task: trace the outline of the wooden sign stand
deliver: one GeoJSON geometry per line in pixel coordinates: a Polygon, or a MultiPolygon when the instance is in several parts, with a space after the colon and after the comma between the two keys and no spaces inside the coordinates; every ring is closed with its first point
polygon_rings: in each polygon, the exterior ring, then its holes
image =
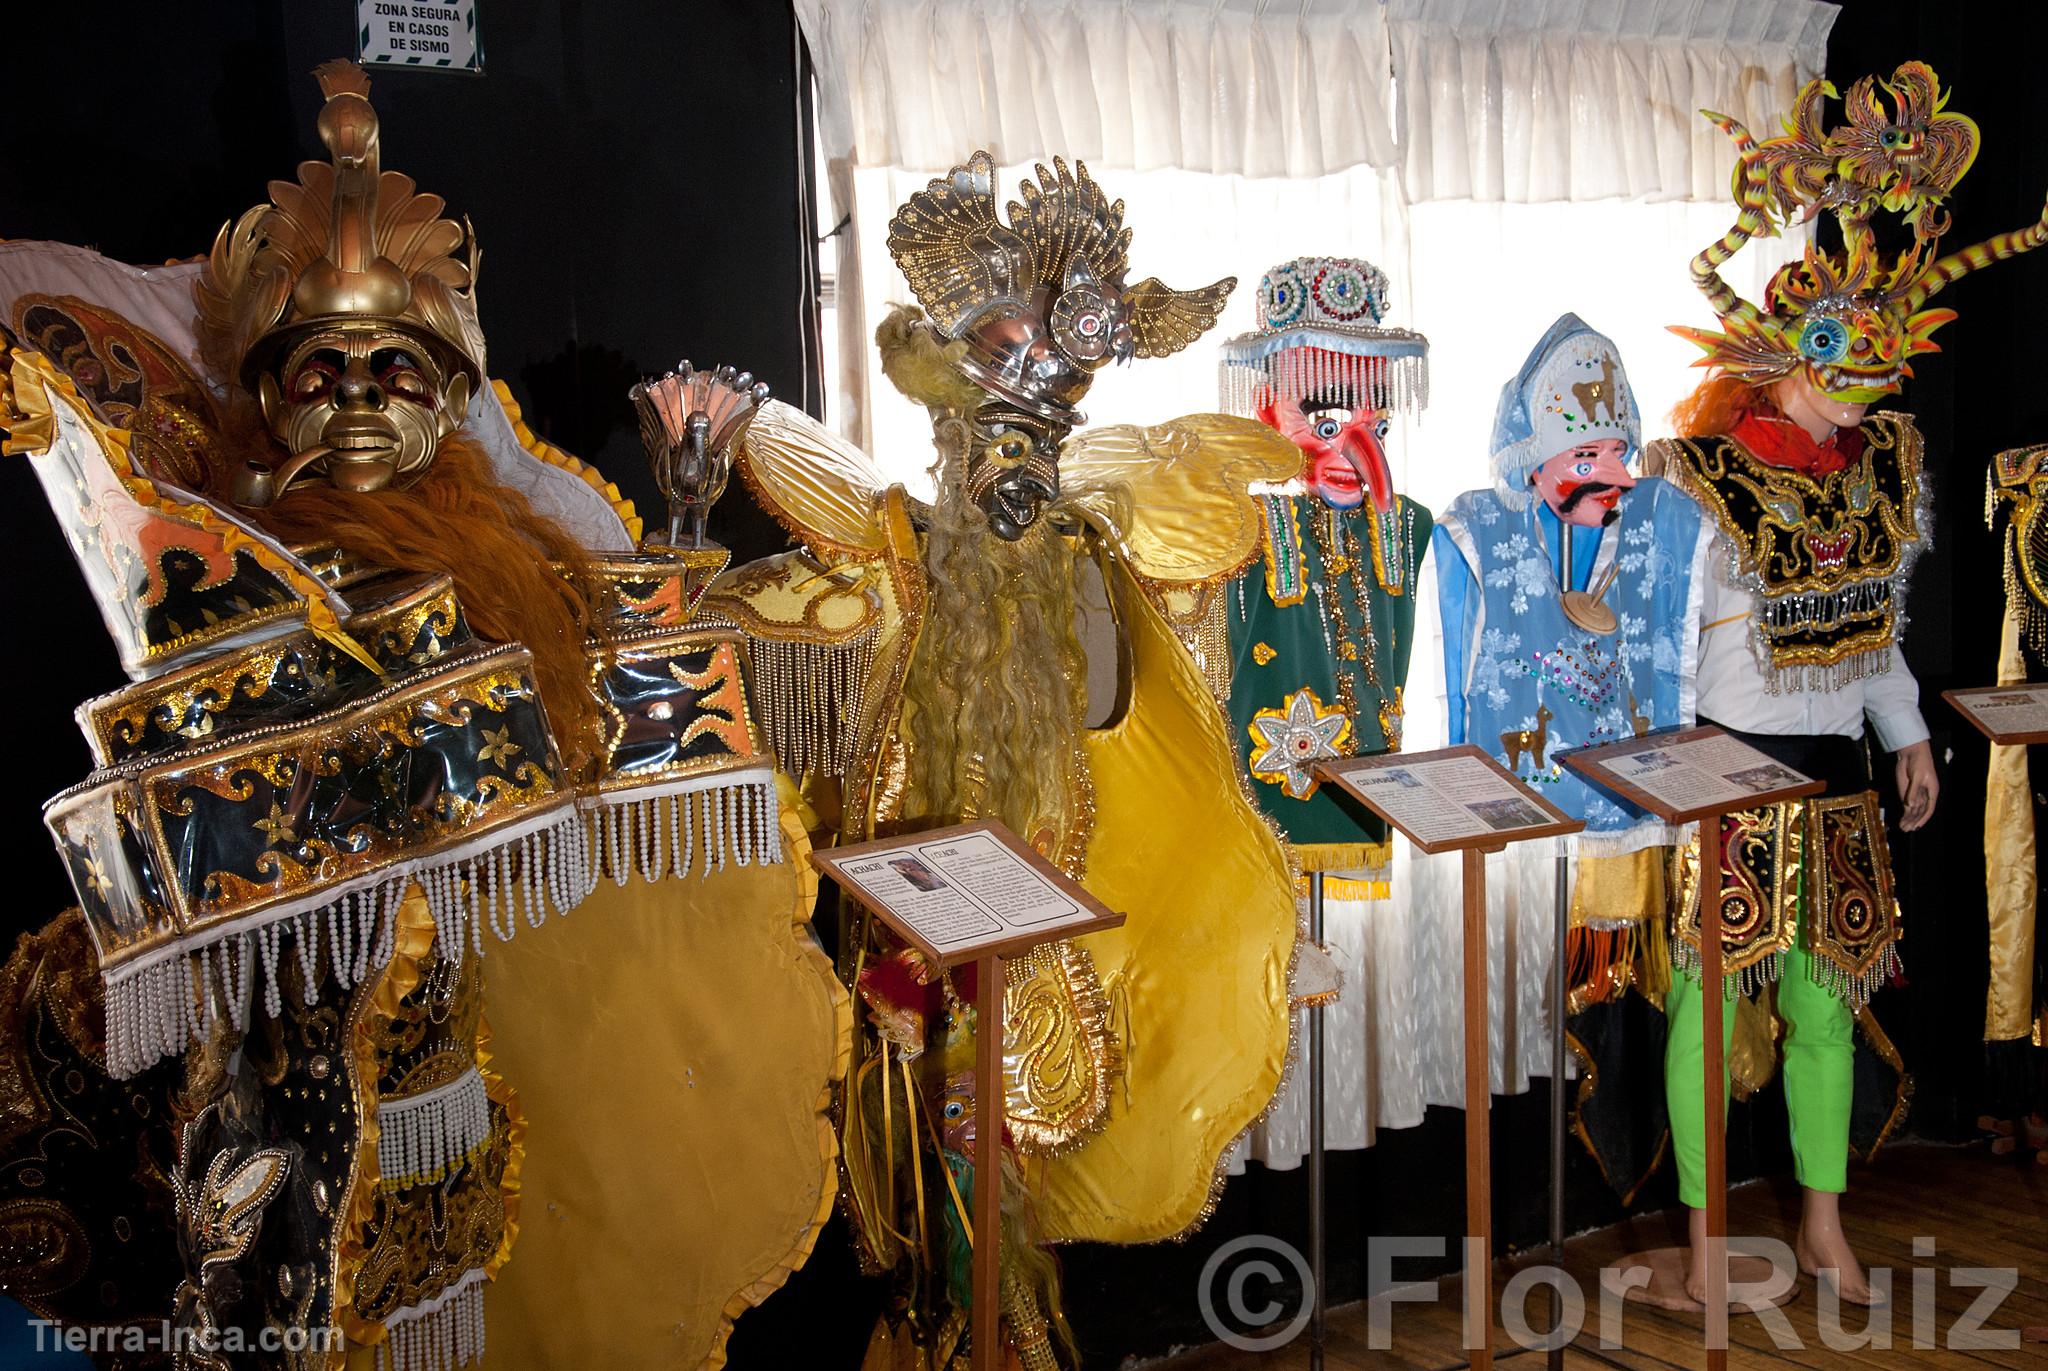
{"type": "Polygon", "coordinates": [[[1560,754],[1557,758],[1592,784],[1674,825],[1698,822],[1700,835],[1701,965],[1705,1156],[1706,1292],[1704,1330],[1708,1371],[1725,1371],[1729,1339],[1725,1096],[1723,951],[1718,931],[1718,908],[1708,917],[1710,882],[1718,905],[1718,877],[1722,864],[1721,819],[1725,814],[1818,794],[1824,783],[1800,776],[1797,782],[1745,794],[1738,803],[1684,808],[1617,776],[1609,767],[1653,749],[1672,748],[1727,736],[1724,730],[1709,726],[1674,733],[1650,735],[1560,754]]]}
{"type": "Polygon", "coordinates": [[[1321,763],[1314,768],[1317,777],[1335,784],[1401,831],[1417,849],[1430,856],[1454,851],[1462,853],[1466,1200],[1466,1234],[1462,1265],[1465,1293],[1464,1336],[1471,1371],[1488,1371],[1492,1364],[1492,1214],[1490,1160],[1490,1085],[1485,856],[1514,842],[1577,833],[1585,827],[1533,791],[1479,747],[1468,744],[1427,753],[1386,755],[1321,763]],[[1392,801],[1399,793],[1361,783],[1361,777],[1375,770],[1421,772],[1436,765],[1473,759],[1498,775],[1494,779],[1540,815],[1542,822],[1445,837],[1437,830],[1418,832],[1415,813],[1392,801]]]}
{"type": "Polygon", "coordinates": [[[2048,684],[2017,683],[2007,686],[1944,690],[1941,697],[1967,719],[1975,729],[1995,744],[2006,746],[2028,746],[2048,742],[2048,718],[2048,684]],[[1991,703],[2011,701],[2013,707],[2009,712],[2020,717],[2014,720],[2000,719],[2001,710],[1986,707],[1991,703]]]}
{"type": "MultiPolygon", "coordinates": [[[[977,970],[974,1172],[971,1225],[971,1362],[973,1371],[999,1371],[1003,1364],[1000,1328],[1000,1222],[1001,1148],[1005,1103],[1003,1071],[1005,964],[1044,942],[1076,937],[1122,925],[1126,916],[1110,910],[998,822],[965,824],[812,852],[811,863],[939,969],[972,963],[977,970]],[[934,937],[933,925],[912,911],[894,907],[848,871],[865,860],[958,844],[972,838],[986,850],[989,841],[1074,904],[1078,915],[1018,924],[984,904],[994,926],[958,936],[934,937]]],[[[925,879],[941,879],[927,868],[925,879]]]]}

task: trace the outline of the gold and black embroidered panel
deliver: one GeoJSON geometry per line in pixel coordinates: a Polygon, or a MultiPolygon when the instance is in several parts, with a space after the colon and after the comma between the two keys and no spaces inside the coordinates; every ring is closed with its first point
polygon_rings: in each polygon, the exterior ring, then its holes
{"type": "Polygon", "coordinates": [[[177,1094],[183,1067],[165,1063],[125,1081],[113,1080],[105,1070],[100,978],[84,923],[74,909],[22,938],[0,972],[0,1288],[42,1317],[82,1326],[156,1325],[168,1310],[181,1272],[175,1197],[170,1177],[176,1158],[176,1122],[167,1104],[177,1094]]]}
{"type": "Polygon", "coordinates": [[[1925,537],[1929,518],[1919,436],[1907,415],[1886,413],[1869,416],[1862,425],[1863,450],[1846,468],[1823,477],[1766,464],[1729,436],[1662,441],[1666,474],[1702,504],[1731,550],[1727,578],[1759,598],[1753,629],[1773,669],[1783,674],[1811,668],[1861,674],[1850,661],[1884,652],[1896,642],[1901,625],[1904,581],[1925,537]]]}
{"type": "Polygon", "coordinates": [[[110,767],[50,802],[45,817],[72,877],[108,969],[172,940],[282,905],[311,907],[327,892],[398,862],[423,858],[572,805],[525,649],[512,647],[465,653],[312,719],[251,730],[216,744],[110,767]]]}
{"type": "Polygon", "coordinates": [[[594,654],[590,679],[607,719],[606,755],[599,788],[606,793],[767,762],[765,747],[750,710],[740,656],[741,634],[732,627],[704,627],[679,630],[653,630],[614,639],[594,654]]]}
{"type": "MultiPolygon", "coordinates": [[[[1783,953],[1799,937],[1811,956],[1814,979],[1858,1008],[1899,968],[1897,948],[1904,932],[1893,890],[1888,849],[1877,795],[1869,790],[1735,812],[1724,816],[1720,914],[1724,973],[1745,987],[1777,978],[1783,953]]],[[[1673,957],[1698,972],[1701,932],[1697,833],[1676,851],[1680,884],[1673,957]]]]}

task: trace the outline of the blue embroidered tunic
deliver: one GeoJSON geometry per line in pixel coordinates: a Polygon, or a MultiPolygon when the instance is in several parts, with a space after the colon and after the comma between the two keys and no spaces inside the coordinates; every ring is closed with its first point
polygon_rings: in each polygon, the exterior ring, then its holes
{"type": "Polygon", "coordinates": [[[1443,624],[1450,742],[1476,742],[1569,814],[1587,821],[1589,837],[1624,839],[1650,825],[1661,840],[1661,826],[1643,811],[1587,784],[1555,760],[1559,751],[1691,724],[1696,641],[1692,619],[1702,525],[1697,505],[1659,479],[1643,479],[1620,501],[1618,521],[1604,528],[1573,528],[1570,587],[1585,590],[1613,571],[1616,577],[1602,599],[1619,620],[1614,633],[1598,634],[1572,623],[1560,599],[1561,527],[1556,515],[1540,499],[1527,499],[1518,510],[1493,489],[1466,492],[1439,516],[1433,540],[1443,624]]]}

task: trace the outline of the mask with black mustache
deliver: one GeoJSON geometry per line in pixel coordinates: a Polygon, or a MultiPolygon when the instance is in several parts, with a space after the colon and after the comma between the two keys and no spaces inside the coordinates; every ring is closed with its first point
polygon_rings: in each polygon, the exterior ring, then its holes
{"type": "MultiPolygon", "coordinates": [[[[1561,519],[1568,519],[1579,503],[1590,496],[1612,491],[1626,491],[1626,487],[1604,482],[1588,482],[1575,489],[1565,497],[1555,511],[1561,519]]],[[[1619,504],[1605,512],[1602,519],[1602,525],[1610,525],[1618,519],[1620,511],[1619,504]]]]}

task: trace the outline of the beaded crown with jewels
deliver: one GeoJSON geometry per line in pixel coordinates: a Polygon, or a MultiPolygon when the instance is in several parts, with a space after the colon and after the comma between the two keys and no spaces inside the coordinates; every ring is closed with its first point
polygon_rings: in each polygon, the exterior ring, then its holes
{"type": "Polygon", "coordinates": [[[1980,136],[1973,120],[1949,110],[1932,67],[1908,61],[1887,80],[1865,77],[1852,85],[1843,104],[1849,123],[1822,130],[1823,99],[1838,92],[1818,77],[1803,88],[1781,135],[1758,142],[1742,124],[1724,115],[1701,112],[1734,142],[1738,157],[1732,187],[1740,211],[1732,229],[1693,258],[1690,274],[1719,319],[1722,331],[1672,326],[1706,353],[1699,363],[1761,386],[1803,369],[1824,393],[1863,403],[1897,391],[1912,373],[1910,357],[1939,349],[1930,337],[1955,311],[1924,308],[1931,297],[1965,274],[2048,242],[2048,209],[2036,223],[1937,258],[1938,243],[1952,223],[1944,202],[1976,157],[1980,136]],[[1772,276],[1762,306],[1743,300],[1718,270],[1751,238],[1777,236],[1781,225],[1803,221],[1826,209],[1836,215],[1844,248],[1833,253],[1812,246],[1772,276]],[[1870,221],[1880,209],[1898,214],[1912,232],[1911,246],[1893,256],[1880,249],[1870,221]]]}
{"type": "Polygon", "coordinates": [[[1172,356],[1212,327],[1236,281],[1230,277],[1193,291],[1174,290],[1154,277],[1126,286],[1131,231],[1123,225],[1124,202],[1110,202],[1081,162],[1039,165],[1006,208],[1007,224],[997,214],[995,165],[989,152],[979,151],[902,204],[888,226],[888,248],[931,323],[944,338],[967,345],[955,365],[977,384],[1034,414],[1072,425],[1095,371],[1110,361],[1172,356]]]}
{"type": "Polygon", "coordinates": [[[1257,302],[1260,327],[1222,345],[1220,375],[1223,404],[1230,414],[1255,415],[1276,397],[1327,399],[1350,408],[1397,409],[1412,416],[1428,406],[1427,338],[1417,332],[1383,325],[1389,294],[1387,277],[1377,266],[1361,259],[1305,256],[1271,268],[1260,281],[1257,302]]]}

